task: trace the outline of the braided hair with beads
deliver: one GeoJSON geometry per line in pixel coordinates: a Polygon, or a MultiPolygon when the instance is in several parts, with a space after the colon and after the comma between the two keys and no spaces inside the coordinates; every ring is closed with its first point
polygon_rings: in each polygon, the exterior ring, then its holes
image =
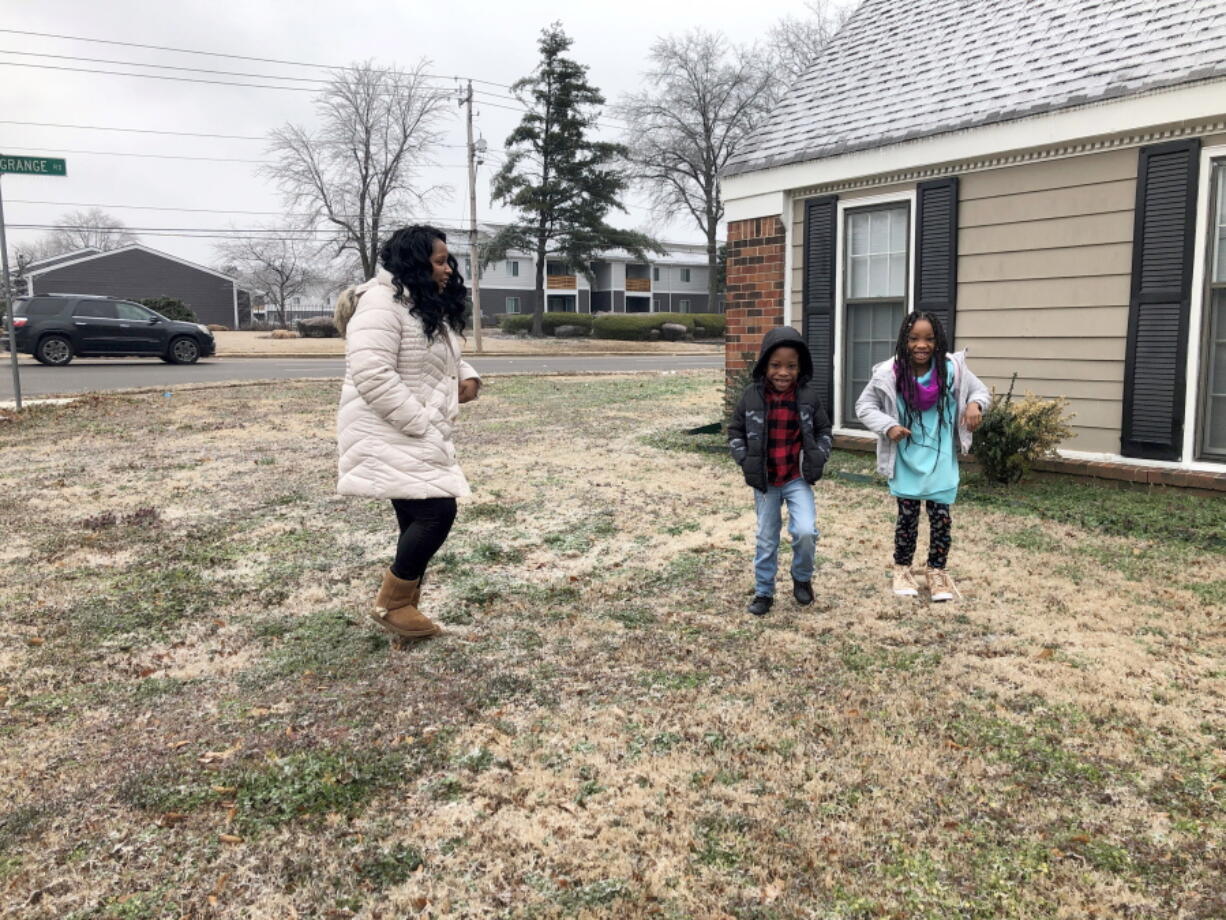
{"type": "Polygon", "coordinates": [[[894,356],[894,371],[897,390],[903,401],[901,424],[911,430],[917,418],[922,426],[922,412],[919,408],[919,387],[910,352],[910,336],[916,324],[922,321],[929,323],[933,333],[933,347],[929,366],[935,376],[938,387],[936,404],[938,419],[938,435],[946,424],[953,426],[954,420],[950,415],[947,398],[954,383],[949,378],[947,359],[949,344],[941,322],[935,314],[925,311],[916,311],[907,315],[900,326],[894,356]]]}

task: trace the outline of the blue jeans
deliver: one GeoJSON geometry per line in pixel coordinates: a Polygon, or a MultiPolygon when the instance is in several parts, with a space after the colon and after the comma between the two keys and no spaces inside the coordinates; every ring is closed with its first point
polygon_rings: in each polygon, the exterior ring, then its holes
{"type": "Polygon", "coordinates": [[[811,582],[814,569],[815,548],[818,537],[815,505],[812,487],[802,478],[797,478],[781,486],[769,486],[765,494],[754,489],[755,507],[758,524],[754,567],[755,571],[755,592],[757,596],[774,597],[775,591],[774,584],[778,566],[778,553],[782,520],[782,507],[785,502],[788,509],[788,528],[793,550],[791,576],[795,581],[811,582]]]}

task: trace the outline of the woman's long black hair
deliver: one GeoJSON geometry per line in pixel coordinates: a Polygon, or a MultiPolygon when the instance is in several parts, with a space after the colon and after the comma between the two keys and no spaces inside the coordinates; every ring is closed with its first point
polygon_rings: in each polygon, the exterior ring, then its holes
{"type": "MultiPolygon", "coordinates": [[[[906,316],[901,324],[896,343],[895,356],[895,377],[899,394],[903,397],[902,426],[910,430],[918,418],[922,426],[922,416],[914,408],[918,399],[917,377],[912,368],[908,345],[909,335],[915,324],[922,320],[930,323],[934,337],[934,348],[930,366],[936,375],[940,388],[937,402],[938,418],[938,437],[945,424],[953,426],[954,420],[948,418],[947,401],[952,385],[947,366],[948,342],[943,326],[937,316],[930,312],[916,311],[906,316]]],[[[954,451],[956,456],[957,448],[955,443],[954,451]]]]}
{"type": "Polygon", "coordinates": [[[436,241],[446,242],[446,235],[439,229],[426,225],[413,225],[396,230],[382,245],[379,258],[381,264],[392,276],[397,299],[404,301],[405,290],[409,292],[409,311],[421,321],[428,340],[432,342],[443,327],[447,326],[457,333],[463,333],[466,308],[466,288],[455,258],[449,252],[448,262],[453,272],[442,292],[434,280],[431,257],[436,241]]]}

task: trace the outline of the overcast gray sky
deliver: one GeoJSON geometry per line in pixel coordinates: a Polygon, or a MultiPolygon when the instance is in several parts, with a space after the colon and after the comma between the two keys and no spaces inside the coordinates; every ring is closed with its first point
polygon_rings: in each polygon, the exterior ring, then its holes
{"type": "MultiPolygon", "coordinates": [[[[64,212],[98,204],[133,228],[225,228],[280,223],[276,214],[241,214],[245,211],[279,212],[283,206],[275,188],[255,171],[266,154],[263,140],[226,139],[215,135],[263,136],[286,121],[314,124],[313,92],[233,87],[49,69],[55,67],[133,72],[135,62],[309,78],[325,76],[315,69],[0,31],[0,153],[38,152],[67,158],[68,178],[3,177],[7,224],[49,224],[64,212]],[[22,125],[13,121],[201,133],[207,137],[189,137],[22,125]],[[98,155],[84,150],[216,158],[227,161],[98,155]]],[[[575,41],[571,54],[590,68],[589,77],[611,102],[638,88],[648,48],[658,35],[683,32],[699,24],[743,42],[763,37],[778,17],[804,13],[800,0],[695,5],[677,0],[626,0],[617,4],[555,4],[524,0],[515,3],[463,0],[437,4],[406,2],[378,4],[269,0],[180,0],[174,3],[145,0],[5,0],[0,28],[341,66],[364,58],[403,66],[429,57],[433,73],[509,84],[534,68],[540,28],[558,18],[575,41]]],[[[422,216],[445,222],[467,217],[463,119],[458,106],[436,169],[425,179],[453,186],[453,195],[422,216]]],[[[490,98],[478,107],[477,128],[496,151],[519,118],[506,99],[490,98]]],[[[215,241],[146,232],[139,232],[144,243],[191,260],[213,264],[215,241]]],[[[477,179],[479,217],[506,218],[490,208],[487,191],[496,159],[489,158],[477,179]]],[[[686,222],[650,227],[666,239],[699,241],[698,231],[686,222]]],[[[622,225],[648,227],[648,214],[631,198],[632,212],[614,220],[622,225]]],[[[161,70],[164,75],[239,82],[246,78],[161,70]]],[[[9,242],[33,239],[39,232],[13,229],[9,242]]],[[[476,88],[506,95],[507,89],[480,83],[476,88]]]]}

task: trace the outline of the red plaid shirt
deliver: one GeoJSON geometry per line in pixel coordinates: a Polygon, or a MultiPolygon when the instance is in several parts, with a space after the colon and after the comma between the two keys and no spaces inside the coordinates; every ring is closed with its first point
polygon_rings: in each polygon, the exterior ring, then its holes
{"type": "Polygon", "coordinates": [[[800,455],[801,451],[800,420],[796,399],[795,386],[782,393],[775,391],[768,382],[766,386],[767,474],[769,486],[780,486],[800,477],[800,455]]]}

